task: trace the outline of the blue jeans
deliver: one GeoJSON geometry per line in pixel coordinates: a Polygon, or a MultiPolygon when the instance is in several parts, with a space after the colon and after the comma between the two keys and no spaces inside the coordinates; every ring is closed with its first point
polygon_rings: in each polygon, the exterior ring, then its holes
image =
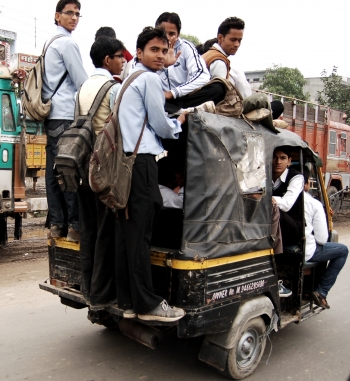
{"type": "Polygon", "coordinates": [[[346,261],[348,254],[348,248],[344,244],[332,242],[327,242],[324,246],[317,244],[315,252],[309,261],[316,262],[325,262],[329,261],[327,268],[315,290],[324,297],[327,297],[327,294],[334,284],[336,280],[339,273],[343,267],[346,261]]]}
{"type": "Polygon", "coordinates": [[[57,154],[57,144],[60,137],[65,130],[67,130],[72,121],[73,120],[45,120],[44,126],[47,137],[46,154],[46,174],[45,178],[46,182],[46,190],[49,213],[50,223],[56,225],[60,228],[66,229],[69,225],[79,232],[79,211],[77,194],[72,192],[61,192],[61,191],[56,178],[56,171],[54,168],[54,159],[57,154]]]}

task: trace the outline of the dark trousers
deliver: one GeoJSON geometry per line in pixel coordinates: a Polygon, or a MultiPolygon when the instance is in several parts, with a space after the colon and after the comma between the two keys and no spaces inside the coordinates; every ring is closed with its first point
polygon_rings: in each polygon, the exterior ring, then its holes
{"type": "Polygon", "coordinates": [[[302,237],[303,231],[303,221],[296,221],[285,212],[280,210],[280,224],[282,235],[282,241],[284,247],[288,246],[297,245],[300,243],[302,237]]]}
{"type": "Polygon", "coordinates": [[[225,86],[221,83],[211,83],[204,86],[199,90],[180,98],[175,99],[167,100],[165,106],[165,111],[172,113],[177,111],[181,108],[195,107],[205,102],[209,101],[213,101],[215,105],[224,99],[226,94],[226,90],[225,86]]]}
{"type": "Polygon", "coordinates": [[[61,228],[66,228],[71,225],[75,230],[79,231],[79,216],[77,196],[76,193],[70,192],[61,192],[60,188],[56,179],[57,172],[54,168],[54,159],[57,154],[57,144],[60,137],[65,130],[67,130],[72,121],[73,120],[45,120],[44,125],[47,137],[46,154],[46,173],[45,177],[46,183],[46,190],[49,213],[50,223],[56,225],[61,228]]]}
{"type": "Polygon", "coordinates": [[[321,279],[321,280],[316,289],[322,296],[327,297],[329,290],[331,289],[335,282],[339,273],[343,267],[347,259],[349,250],[344,244],[333,242],[328,242],[323,245],[317,244],[315,252],[309,261],[316,262],[325,262],[329,261],[327,268],[321,279]]]}
{"type": "Polygon", "coordinates": [[[129,219],[125,219],[125,210],[119,210],[116,220],[116,231],[115,235],[116,241],[116,280],[118,300],[118,305],[123,309],[128,309],[133,308],[136,313],[146,313],[150,311],[160,304],[163,299],[155,294],[153,289],[150,256],[152,231],[154,222],[160,211],[162,206],[162,199],[158,185],[158,167],[153,155],[145,154],[138,154],[133,167],[131,190],[128,202],[128,211],[129,219]]]}
{"type": "Polygon", "coordinates": [[[114,270],[114,242],[114,227],[115,215],[99,200],[98,195],[90,189],[78,190],[80,226],[80,252],[82,276],[82,281],[81,290],[84,297],[90,298],[92,304],[102,304],[108,302],[116,297],[116,290],[114,270]]]}

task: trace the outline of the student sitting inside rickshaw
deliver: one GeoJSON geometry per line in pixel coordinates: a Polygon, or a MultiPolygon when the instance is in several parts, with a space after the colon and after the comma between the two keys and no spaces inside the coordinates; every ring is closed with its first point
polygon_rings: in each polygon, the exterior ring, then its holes
{"type": "Polygon", "coordinates": [[[278,147],[274,150],[272,164],[272,183],[273,193],[272,202],[278,206],[280,210],[280,223],[282,234],[282,238],[284,247],[299,244],[302,237],[304,217],[302,213],[302,192],[304,185],[303,175],[293,168],[288,168],[291,163],[291,157],[290,148],[286,146],[278,147]]]}
{"type": "Polygon", "coordinates": [[[348,254],[348,248],[343,244],[335,242],[327,242],[329,234],[327,227],[327,223],[323,207],[320,201],[313,198],[308,192],[310,188],[310,169],[304,165],[303,170],[304,179],[305,183],[304,188],[304,210],[306,223],[305,230],[306,245],[305,246],[305,261],[320,262],[325,262],[329,261],[327,268],[319,283],[312,294],[312,297],[315,304],[323,308],[329,309],[330,307],[326,298],[331,288],[334,284],[339,273],[345,264],[348,254]]]}

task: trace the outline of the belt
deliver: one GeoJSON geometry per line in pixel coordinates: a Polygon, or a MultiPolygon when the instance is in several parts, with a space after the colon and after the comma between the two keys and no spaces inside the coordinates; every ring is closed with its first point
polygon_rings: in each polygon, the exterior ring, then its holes
{"type": "MultiPolygon", "coordinates": [[[[163,152],[156,156],[154,156],[156,162],[157,162],[161,159],[168,156],[168,151],[164,150],[163,152]]],[[[134,154],[131,152],[125,152],[126,156],[130,156],[134,154]]],[[[138,154],[141,155],[143,154],[138,154]]]]}

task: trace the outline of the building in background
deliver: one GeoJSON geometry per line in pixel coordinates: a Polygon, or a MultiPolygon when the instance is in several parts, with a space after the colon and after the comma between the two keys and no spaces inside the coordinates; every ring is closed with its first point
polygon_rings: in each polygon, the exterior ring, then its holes
{"type": "MultiPolygon", "coordinates": [[[[303,89],[304,93],[308,92],[310,95],[310,102],[315,102],[316,97],[318,91],[323,91],[324,87],[321,77],[313,77],[309,78],[305,78],[306,83],[303,89]]],[[[263,81],[263,78],[267,70],[257,70],[255,71],[246,71],[245,73],[247,80],[251,86],[252,90],[258,90],[263,81]]],[[[350,86],[350,78],[342,77],[342,84],[350,86]]]]}
{"type": "Polygon", "coordinates": [[[2,29],[0,29],[0,65],[5,65],[3,66],[9,67],[11,63],[11,54],[14,54],[16,45],[17,34],[14,32],[2,29]]]}

